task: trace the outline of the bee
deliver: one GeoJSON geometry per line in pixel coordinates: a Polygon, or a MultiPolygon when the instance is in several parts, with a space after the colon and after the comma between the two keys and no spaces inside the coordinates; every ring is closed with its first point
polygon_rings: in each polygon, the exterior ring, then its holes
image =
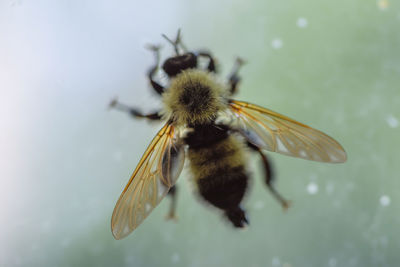
{"type": "Polygon", "coordinates": [[[159,46],[150,46],[156,57],[156,63],[148,73],[150,83],[155,92],[161,96],[164,106],[162,110],[146,115],[137,109],[123,104],[114,99],[111,103],[111,107],[128,112],[134,117],[165,121],[164,125],[151,142],[138,164],[117,202],[112,215],[111,228],[113,236],[117,239],[124,238],[138,227],[167,194],[172,196],[172,204],[168,217],[175,218],[176,194],[176,182],[183,168],[186,157],[189,161],[189,166],[199,195],[207,202],[222,212],[227,219],[236,227],[241,228],[248,224],[246,213],[241,204],[249,185],[249,174],[246,168],[246,150],[254,151],[261,157],[265,172],[265,183],[273,195],[285,209],[289,206],[289,202],[279,194],[273,185],[273,177],[270,165],[264,150],[276,152],[290,156],[321,162],[341,163],[346,161],[346,153],[340,144],[328,135],[290,118],[260,106],[231,98],[237,91],[240,80],[238,72],[244,61],[237,59],[227,84],[220,83],[215,75],[216,67],[214,58],[208,52],[188,52],[181,40],[180,30],[174,42],[164,35],[162,36],[173,45],[176,54],[163,62],[162,67],[169,81],[169,86],[164,86],[157,82],[155,76],[159,68],[160,59],[159,46]],[[199,66],[201,58],[206,63],[203,67],[199,66]]]}

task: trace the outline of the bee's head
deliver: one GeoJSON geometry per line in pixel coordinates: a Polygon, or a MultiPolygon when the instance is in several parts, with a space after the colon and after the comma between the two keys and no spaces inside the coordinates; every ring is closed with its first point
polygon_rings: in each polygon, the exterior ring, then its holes
{"type": "Polygon", "coordinates": [[[206,123],[215,119],[218,112],[219,111],[226,107],[225,100],[223,96],[224,91],[221,85],[218,84],[213,77],[212,74],[202,71],[192,69],[183,71],[171,80],[170,88],[163,94],[163,98],[166,108],[166,112],[176,121],[180,124],[190,124],[190,125],[206,123]]]}
{"type": "Polygon", "coordinates": [[[181,41],[180,28],[174,41],[170,39],[165,35],[162,35],[169,43],[173,45],[176,55],[165,60],[162,67],[164,71],[170,78],[174,77],[183,71],[188,69],[192,69],[197,67],[197,56],[193,53],[187,52],[185,47],[181,41]]]}
{"type": "Polygon", "coordinates": [[[197,67],[197,57],[195,54],[191,53],[184,53],[186,54],[179,55],[172,57],[168,58],[164,63],[162,67],[165,72],[170,78],[174,77],[182,71],[185,70],[195,68],[197,67]]]}

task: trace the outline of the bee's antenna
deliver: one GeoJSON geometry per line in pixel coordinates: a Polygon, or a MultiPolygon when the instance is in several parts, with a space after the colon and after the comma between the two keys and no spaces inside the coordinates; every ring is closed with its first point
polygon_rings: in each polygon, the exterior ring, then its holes
{"type": "Polygon", "coordinates": [[[179,27],[177,34],[176,41],[174,42],[178,45],[180,42],[181,44],[181,30],[179,27]]]}
{"type": "Polygon", "coordinates": [[[181,37],[181,30],[179,27],[177,37],[177,45],[179,44],[184,52],[187,52],[187,48],[186,47],[183,43],[181,37]]]}
{"type": "Polygon", "coordinates": [[[181,39],[181,29],[178,29],[177,36],[175,40],[176,41],[173,41],[170,39],[164,34],[162,34],[163,39],[164,38],[170,43],[174,46],[174,49],[177,55],[179,55],[179,50],[178,45],[180,45],[184,51],[186,51],[186,47],[182,44],[181,39]]]}

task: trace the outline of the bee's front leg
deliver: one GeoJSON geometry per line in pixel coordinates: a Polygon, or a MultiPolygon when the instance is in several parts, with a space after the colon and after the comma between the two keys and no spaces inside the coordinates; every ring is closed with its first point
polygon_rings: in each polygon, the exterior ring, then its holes
{"type": "Polygon", "coordinates": [[[157,94],[161,95],[165,90],[165,88],[157,82],[154,80],[154,76],[156,73],[158,69],[160,62],[160,56],[159,49],[160,51],[160,46],[156,45],[148,45],[148,49],[154,52],[156,60],[156,62],[154,66],[149,69],[147,76],[148,74],[148,78],[152,87],[156,92],[157,94]]]}
{"type": "Polygon", "coordinates": [[[238,86],[239,83],[241,79],[238,73],[241,67],[245,62],[244,60],[240,58],[236,58],[234,66],[232,71],[229,77],[230,92],[232,96],[233,95],[237,92],[238,86]]]}
{"type": "Polygon", "coordinates": [[[203,51],[197,53],[196,52],[197,56],[204,57],[208,58],[209,60],[207,68],[208,71],[211,72],[216,73],[217,71],[216,67],[215,60],[210,53],[203,51]]]}
{"type": "Polygon", "coordinates": [[[144,114],[141,112],[136,108],[128,106],[117,101],[119,100],[116,99],[114,99],[110,102],[109,107],[112,108],[129,113],[132,116],[136,118],[145,118],[149,120],[161,120],[162,118],[159,111],[147,114],[144,114]]]}

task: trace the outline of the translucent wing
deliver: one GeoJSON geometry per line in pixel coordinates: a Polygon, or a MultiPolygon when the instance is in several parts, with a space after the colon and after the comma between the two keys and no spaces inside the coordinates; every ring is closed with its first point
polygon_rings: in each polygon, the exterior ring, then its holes
{"type": "Polygon", "coordinates": [[[148,147],[122,193],[114,209],[111,222],[111,226],[113,235],[117,240],[125,237],[141,224],[141,223],[159,203],[175,183],[183,167],[185,156],[184,148],[175,137],[174,128],[171,124],[167,123],[158,133],[148,147]]]}
{"type": "Polygon", "coordinates": [[[256,105],[244,102],[232,100],[230,104],[231,110],[236,118],[236,126],[241,133],[248,141],[261,148],[287,155],[315,161],[337,163],[346,162],[346,153],[340,144],[332,138],[321,132],[278,113],[256,105]]]}

